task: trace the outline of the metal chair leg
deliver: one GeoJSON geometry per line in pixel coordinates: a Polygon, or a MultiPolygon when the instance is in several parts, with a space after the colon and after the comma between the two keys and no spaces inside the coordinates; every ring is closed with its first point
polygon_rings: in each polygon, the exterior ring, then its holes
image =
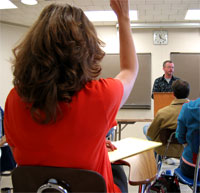
{"type": "MultiPolygon", "coordinates": [[[[199,170],[200,157],[200,153],[199,154],[198,152],[198,157],[197,157],[195,170],[194,174],[193,189],[193,193],[196,193],[197,191],[197,185],[199,170]]],[[[199,147],[199,152],[200,152],[200,145],[199,147]]]]}
{"type": "Polygon", "coordinates": [[[139,185],[138,193],[144,193],[149,189],[147,188],[151,185],[149,184],[143,184],[139,185]]]}

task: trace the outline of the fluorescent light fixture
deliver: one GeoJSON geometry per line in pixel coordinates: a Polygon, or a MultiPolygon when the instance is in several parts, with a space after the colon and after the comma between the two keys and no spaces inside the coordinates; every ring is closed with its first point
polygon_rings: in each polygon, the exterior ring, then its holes
{"type": "Polygon", "coordinates": [[[17,6],[16,6],[11,2],[8,0],[1,0],[0,3],[0,9],[10,9],[17,8],[17,6]]]}
{"type": "Polygon", "coordinates": [[[129,11],[130,20],[133,21],[139,20],[138,19],[138,12],[136,10],[133,10],[129,11]]]}
{"type": "Polygon", "coordinates": [[[185,20],[200,20],[200,9],[196,9],[192,10],[188,10],[185,17],[185,20]]]}
{"type": "MultiPolygon", "coordinates": [[[[131,28],[136,29],[140,29],[144,28],[142,29],[149,28],[151,29],[154,28],[152,29],[157,28],[200,28],[200,23],[132,23],[130,24],[131,28]]],[[[119,26],[119,24],[116,24],[117,29],[119,26]]]]}
{"type": "MultiPolygon", "coordinates": [[[[84,12],[89,19],[90,21],[95,22],[100,22],[113,21],[117,21],[117,17],[115,13],[112,11],[86,11],[84,12]]],[[[135,10],[131,10],[133,11],[129,11],[130,19],[131,21],[135,20],[139,20],[138,19],[137,11],[135,10]]]]}
{"type": "Polygon", "coordinates": [[[22,3],[28,5],[36,5],[38,3],[37,0],[21,0],[22,3]]]}

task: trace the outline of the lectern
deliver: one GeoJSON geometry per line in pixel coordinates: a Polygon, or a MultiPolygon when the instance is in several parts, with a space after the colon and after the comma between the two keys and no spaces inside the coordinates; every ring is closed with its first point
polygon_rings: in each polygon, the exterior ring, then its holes
{"type": "Polygon", "coordinates": [[[173,94],[173,92],[155,92],[153,93],[154,97],[154,118],[158,110],[164,107],[169,105],[174,99],[175,98],[173,94]]]}

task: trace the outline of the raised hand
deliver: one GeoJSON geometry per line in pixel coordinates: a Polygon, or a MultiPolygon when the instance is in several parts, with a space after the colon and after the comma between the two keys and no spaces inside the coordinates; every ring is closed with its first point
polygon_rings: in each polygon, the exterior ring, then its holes
{"type": "Polygon", "coordinates": [[[124,17],[129,18],[129,0],[110,0],[110,5],[113,10],[116,14],[119,20],[120,17],[124,17]]]}

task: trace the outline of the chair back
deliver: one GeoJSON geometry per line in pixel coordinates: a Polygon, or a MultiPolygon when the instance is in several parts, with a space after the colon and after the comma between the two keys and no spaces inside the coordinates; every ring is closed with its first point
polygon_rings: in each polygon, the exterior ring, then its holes
{"type": "Polygon", "coordinates": [[[106,187],[104,179],[99,173],[89,170],[73,168],[52,167],[42,166],[19,166],[13,170],[12,174],[13,192],[15,193],[19,192],[20,193],[25,193],[32,192],[30,193],[58,192],[62,193],[73,192],[106,192],[106,187]]]}
{"type": "Polygon", "coordinates": [[[159,134],[160,139],[163,145],[165,145],[169,143],[172,144],[179,144],[179,143],[176,137],[175,136],[175,130],[173,129],[164,128],[166,129],[162,129],[159,134]]]}
{"type": "MultiPolygon", "coordinates": [[[[180,144],[175,136],[176,131],[172,129],[164,128],[166,129],[162,129],[159,134],[159,137],[163,145],[167,145],[166,146],[164,153],[162,157],[162,161],[166,159],[168,154],[167,155],[169,147],[169,146],[173,144],[180,144]]],[[[159,170],[161,166],[161,164],[160,166],[158,162],[159,167],[158,165],[159,170]]]]}

